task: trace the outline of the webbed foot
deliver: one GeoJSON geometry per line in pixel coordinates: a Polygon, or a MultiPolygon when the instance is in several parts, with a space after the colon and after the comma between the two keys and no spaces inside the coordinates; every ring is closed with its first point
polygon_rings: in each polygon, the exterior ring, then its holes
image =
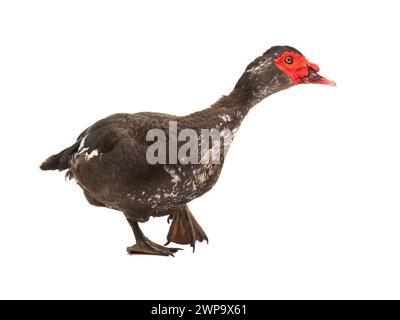
{"type": "MultiPolygon", "coordinates": [[[[194,253],[196,241],[202,242],[204,240],[208,241],[208,237],[194,217],[191,213],[187,205],[183,205],[178,211],[173,214],[173,218],[167,237],[167,241],[166,246],[171,242],[182,244],[188,244],[192,247],[194,253]]],[[[167,221],[171,220],[171,214],[167,221]]]]}
{"type": "Polygon", "coordinates": [[[145,237],[144,238],[139,240],[135,245],[128,247],[127,246],[127,250],[128,254],[143,254],[156,255],[169,256],[173,256],[175,255],[173,254],[182,249],[176,248],[170,248],[162,246],[152,241],[145,237]]]}

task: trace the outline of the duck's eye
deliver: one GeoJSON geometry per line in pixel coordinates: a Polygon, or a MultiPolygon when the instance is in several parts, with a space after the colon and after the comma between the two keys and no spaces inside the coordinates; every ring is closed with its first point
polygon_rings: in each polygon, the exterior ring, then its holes
{"type": "Polygon", "coordinates": [[[285,62],[288,64],[292,64],[293,62],[293,58],[291,56],[287,56],[285,59],[285,62]]]}

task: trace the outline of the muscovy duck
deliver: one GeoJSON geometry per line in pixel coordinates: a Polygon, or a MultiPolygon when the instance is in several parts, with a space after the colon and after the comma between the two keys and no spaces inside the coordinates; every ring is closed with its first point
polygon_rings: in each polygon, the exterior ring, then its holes
{"type": "Polygon", "coordinates": [[[224,96],[208,108],[185,116],[146,112],[131,114],[120,113],[112,115],[95,123],[82,132],[75,143],[44,161],[39,168],[43,170],[67,170],[66,177],[75,179],[90,204],[110,208],[123,212],[133,231],[137,243],[127,248],[129,254],[173,255],[179,249],[166,247],[171,242],[191,245],[194,251],[196,241],[208,240],[207,236],[188,208],[189,202],[209,191],[218,180],[225,158],[227,150],[242,121],[251,108],[269,95],[302,83],[309,83],[335,85],[333,81],[318,75],[319,67],[306,59],[301,52],[289,46],[274,46],[250,63],[230,94],[224,96]],[[151,217],[168,216],[168,222],[172,219],[165,246],[154,243],[145,236],[139,226],[139,222],[146,222],[151,217]],[[210,136],[203,137],[203,132],[211,132],[218,129],[218,142],[204,152],[200,147],[209,146],[210,136]],[[181,148],[190,141],[192,149],[186,147],[183,153],[172,148],[181,148]],[[182,140],[174,134],[190,129],[182,140]],[[165,152],[161,149],[162,143],[170,148],[165,152]]]}

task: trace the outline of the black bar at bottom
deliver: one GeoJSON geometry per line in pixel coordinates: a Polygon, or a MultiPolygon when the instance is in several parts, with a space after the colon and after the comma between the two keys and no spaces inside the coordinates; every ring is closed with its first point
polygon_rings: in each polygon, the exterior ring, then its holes
{"type": "Polygon", "coordinates": [[[357,319],[364,315],[369,318],[390,319],[392,314],[397,314],[397,301],[353,301],[349,300],[343,301],[338,300],[334,301],[324,300],[314,301],[310,300],[300,301],[293,300],[289,301],[275,300],[169,300],[82,301],[59,301],[9,301],[0,301],[0,309],[3,314],[11,314],[13,318],[40,319],[49,318],[57,320],[60,316],[64,319],[79,319],[86,316],[92,319],[97,316],[103,319],[115,319],[119,316],[129,319],[239,319],[296,319],[305,317],[307,319],[324,319],[331,318],[339,320],[344,318],[357,319]]]}

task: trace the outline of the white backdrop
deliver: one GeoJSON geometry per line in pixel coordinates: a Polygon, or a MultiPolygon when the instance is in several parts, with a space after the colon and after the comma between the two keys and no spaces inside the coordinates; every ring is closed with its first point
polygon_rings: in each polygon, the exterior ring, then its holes
{"type": "MultiPolygon", "coordinates": [[[[327,3],[320,1],[202,1],[197,3],[185,1],[78,1],[2,1],[0,5],[0,101],[2,149],[1,164],[0,255],[0,298],[239,298],[400,298],[400,201],[400,125],[398,39],[399,23],[395,1],[348,1],[327,3]],[[152,111],[184,114],[204,108],[231,90],[247,64],[271,46],[285,43],[295,47],[320,66],[321,74],[336,81],[339,87],[303,85],[269,97],[250,112],[237,135],[218,183],[211,192],[191,203],[191,209],[210,238],[210,245],[199,244],[194,255],[188,246],[174,258],[126,255],[125,247],[134,243],[130,228],[120,213],[90,206],[74,182],[65,182],[61,172],[40,172],[38,166],[46,157],[70,145],[84,128],[100,118],[116,112],[152,111]]],[[[163,243],[168,230],[166,218],[150,219],[143,229],[152,240],[163,243]]]]}

